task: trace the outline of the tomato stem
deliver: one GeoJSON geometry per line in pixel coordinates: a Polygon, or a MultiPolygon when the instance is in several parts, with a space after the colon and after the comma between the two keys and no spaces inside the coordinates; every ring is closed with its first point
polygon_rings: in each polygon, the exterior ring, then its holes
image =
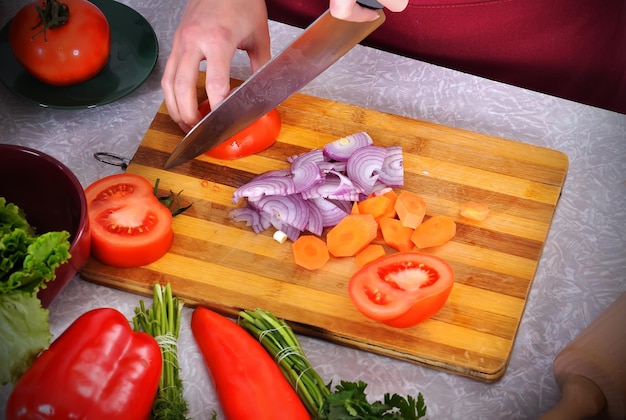
{"type": "Polygon", "coordinates": [[[39,6],[35,6],[41,20],[32,28],[33,30],[43,25],[42,29],[37,32],[32,36],[31,40],[33,40],[38,34],[43,33],[44,38],[44,42],[47,42],[46,31],[49,29],[53,29],[64,25],[69,19],[69,6],[65,3],[63,3],[58,0],[46,0],[39,6]]]}

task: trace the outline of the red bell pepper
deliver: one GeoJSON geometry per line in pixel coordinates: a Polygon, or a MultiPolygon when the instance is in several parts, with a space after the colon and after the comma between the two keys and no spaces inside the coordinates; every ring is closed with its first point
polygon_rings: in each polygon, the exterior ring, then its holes
{"type": "Polygon", "coordinates": [[[236,323],[204,307],[197,307],[192,314],[191,326],[193,334],[211,374],[220,403],[226,418],[232,420],[293,420],[310,419],[308,412],[296,393],[283,375],[277,364],[257,340],[236,323]]]}
{"type": "Polygon", "coordinates": [[[147,419],[150,413],[161,373],[162,355],[156,340],[147,333],[133,331],[127,319],[118,311],[109,307],[89,311],[82,315],[52,343],[50,347],[42,353],[16,383],[7,403],[6,414],[7,420],[32,418],[49,419],[102,419],[110,420],[115,418],[138,419],[147,419]]]}

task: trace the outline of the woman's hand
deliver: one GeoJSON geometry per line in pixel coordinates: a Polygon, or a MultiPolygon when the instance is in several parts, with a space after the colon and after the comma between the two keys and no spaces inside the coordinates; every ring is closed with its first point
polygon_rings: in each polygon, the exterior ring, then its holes
{"type": "MultiPolygon", "coordinates": [[[[358,22],[372,21],[378,18],[378,13],[374,10],[363,7],[356,3],[356,0],[330,0],[330,11],[333,16],[339,19],[358,22]]],[[[404,10],[408,4],[408,0],[378,0],[383,6],[393,12],[399,12],[404,10]]]]}
{"type": "Polygon", "coordinates": [[[200,62],[206,59],[206,91],[212,109],[226,97],[230,90],[230,72],[232,60],[237,49],[245,50],[250,58],[251,70],[253,73],[271,58],[267,13],[264,0],[189,0],[184,11],[178,28],[174,36],[172,50],[167,62],[161,83],[168,111],[173,120],[187,133],[201,118],[196,91],[200,62]]]}

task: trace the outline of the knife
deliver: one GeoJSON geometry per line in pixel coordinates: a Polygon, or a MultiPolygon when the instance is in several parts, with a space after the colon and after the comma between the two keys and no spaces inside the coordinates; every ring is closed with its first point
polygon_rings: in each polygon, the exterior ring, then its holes
{"type": "Polygon", "coordinates": [[[269,61],[237,88],[213,110],[194,126],[172,152],[164,166],[168,169],[193,159],[228,139],[269,112],[294,93],[298,91],[323,72],[384,22],[386,17],[379,2],[370,0],[358,0],[359,5],[378,10],[379,18],[370,22],[353,22],[341,20],[333,17],[328,10],[317,19],[294,41],[279,54],[269,61]]]}

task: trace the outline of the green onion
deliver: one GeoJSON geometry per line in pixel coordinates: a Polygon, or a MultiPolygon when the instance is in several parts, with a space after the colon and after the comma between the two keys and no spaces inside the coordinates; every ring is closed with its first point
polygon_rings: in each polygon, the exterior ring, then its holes
{"type": "Polygon", "coordinates": [[[162,370],[157,395],[152,410],[152,419],[165,419],[169,420],[186,419],[188,414],[188,406],[183,394],[183,385],[180,375],[180,369],[178,359],[177,344],[179,335],[181,314],[184,305],[183,301],[173,296],[170,284],[163,287],[156,283],[153,288],[154,293],[153,305],[151,309],[146,309],[144,301],[140,300],[140,306],[136,308],[133,323],[135,331],[143,331],[151,335],[157,340],[162,352],[162,370]]]}
{"type": "Polygon", "coordinates": [[[312,367],[291,327],[284,321],[267,311],[258,309],[239,312],[238,324],[256,338],[276,361],[282,372],[302,401],[312,418],[318,420],[360,419],[368,420],[375,419],[393,419],[416,420],[426,416],[426,407],[421,393],[415,398],[411,396],[403,397],[396,394],[385,394],[383,401],[369,403],[365,394],[366,385],[363,381],[356,382],[341,381],[331,393],[331,384],[325,385],[321,377],[312,367]]]}
{"type": "Polygon", "coordinates": [[[254,311],[243,311],[239,313],[238,324],[258,339],[263,346],[275,359],[284,375],[300,398],[310,414],[315,418],[319,418],[326,397],[330,394],[330,390],[316,371],[312,367],[291,327],[284,321],[269,312],[258,309],[254,311]]]}

